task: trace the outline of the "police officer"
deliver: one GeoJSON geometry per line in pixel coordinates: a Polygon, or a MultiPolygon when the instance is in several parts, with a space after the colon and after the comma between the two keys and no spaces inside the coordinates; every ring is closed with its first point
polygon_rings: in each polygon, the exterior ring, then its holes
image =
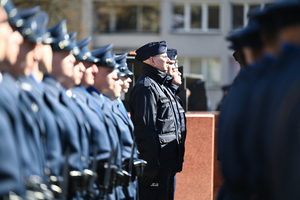
{"type": "Polygon", "coordinates": [[[74,71],[75,58],[74,55],[78,54],[79,50],[75,41],[74,33],[72,38],[67,32],[66,21],[62,21],[48,29],[51,35],[55,40],[51,45],[53,53],[52,68],[52,72],[44,77],[43,81],[45,93],[45,101],[54,114],[58,122],[60,131],[60,139],[63,153],[61,161],[66,164],[60,170],[60,174],[65,180],[62,184],[63,191],[68,191],[70,196],[71,197],[80,196],[83,189],[82,181],[85,172],[84,170],[89,168],[88,161],[89,144],[88,143],[88,136],[90,128],[77,105],[72,97],[72,93],[70,90],[75,84],[73,77],[74,71]],[[65,184],[69,182],[69,187],[65,184]],[[69,177],[71,179],[66,181],[69,177]],[[67,161],[64,160],[68,157],[67,161]]]}
{"type": "MultiPolygon", "coordinates": [[[[118,167],[118,174],[122,176],[128,176],[128,172],[124,171],[126,174],[123,173],[122,164],[122,151],[123,149],[121,141],[120,143],[121,137],[121,130],[120,130],[116,120],[112,113],[112,100],[116,99],[121,91],[121,86],[119,82],[116,84],[118,80],[117,72],[115,71],[116,63],[114,57],[111,53],[111,49],[114,44],[110,44],[99,49],[92,51],[91,54],[99,59],[99,62],[97,62],[98,69],[93,86],[89,87],[88,90],[92,96],[97,105],[102,111],[107,124],[110,141],[113,149],[115,153],[115,158],[113,164],[118,167]]],[[[108,194],[108,199],[120,199],[119,194],[120,187],[115,188],[109,196],[108,194]]],[[[112,186],[116,187],[117,182],[112,186]]]]}
{"type": "MultiPolygon", "coordinates": [[[[6,108],[2,106],[5,106],[5,102],[1,102],[1,111],[0,110],[1,119],[0,131],[1,135],[1,145],[0,155],[1,159],[5,164],[1,165],[0,172],[2,177],[6,177],[1,179],[0,184],[1,184],[0,189],[1,188],[0,192],[1,198],[8,198],[11,191],[19,195],[24,195],[24,184],[22,180],[21,170],[21,166],[18,148],[17,147],[15,130],[16,126],[14,126],[10,118],[14,116],[12,112],[8,112],[6,108]]],[[[0,1],[0,21],[1,19],[0,27],[1,31],[0,32],[0,71],[3,70],[3,62],[8,62],[9,60],[7,56],[13,52],[7,52],[8,45],[17,45],[17,49],[19,45],[18,43],[9,43],[9,38],[12,37],[13,31],[8,22],[7,21],[8,18],[7,13],[8,9],[4,7],[12,3],[9,1],[0,1]]],[[[5,98],[3,93],[0,90],[1,99],[5,98]]],[[[0,75],[0,84],[2,87],[2,75],[0,75]]],[[[14,121],[20,125],[21,125],[20,121],[14,121]]],[[[16,115],[18,115],[18,110],[14,109],[16,111],[16,115]]],[[[16,54],[10,56],[16,57],[16,54]]]]}
{"type": "MultiPolygon", "coordinates": [[[[27,95],[30,97],[31,101],[35,103],[38,108],[37,111],[37,119],[39,119],[40,128],[43,130],[41,137],[43,145],[43,149],[45,154],[45,168],[47,175],[47,180],[53,175],[58,177],[60,175],[61,161],[61,149],[60,138],[56,121],[54,116],[51,111],[45,103],[43,97],[43,87],[40,82],[42,78],[35,79],[34,75],[31,72],[30,76],[25,76],[19,77],[19,80],[22,84],[28,91],[27,95]]],[[[25,37],[25,42],[27,42],[34,47],[32,50],[34,52],[28,51],[27,55],[28,54],[33,53],[34,56],[32,61],[29,60],[30,56],[26,56],[24,62],[31,63],[30,65],[35,69],[35,74],[39,72],[39,76],[43,76],[43,73],[39,71],[39,61],[44,57],[48,56],[52,59],[52,51],[48,51],[46,55],[43,49],[47,49],[51,48],[47,41],[51,41],[52,39],[46,36],[46,27],[48,20],[48,15],[44,12],[40,12],[33,17],[38,18],[37,23],[38,31],[33,35],[25,37]]],[[[50,65],[53,63],[49,62],[48,65],[50,65]]],[[[27,11],[31,11],[28,8],[27,11]]],[[[31,8],[34,10],[35,8],[31,8]]]]}
{"type": "MultiPolygon", "coordinates": [[[[131,180],[127,180],[126,185],[121,186],[121,190],[120,199],[137,199],[137,182],[135,176],[137,174],[133,174],[134,168],[134,160],[138,159],[137,152],[137,148],[133,138],[134,138],[133,132],[134,128],[132,122],[129,117],[122,101],[119,96],[113,101],[112,111],[115,117],[118,122],[120,129],[122,129],[121,140],[123,147],[122,156],[123,168],[131,174],[131,180]]],[[[128,92],[129,86],[132,81],[129,76],[134,74],[127,68],[126,59],[127,53],[124,54],[119,56],[115,58],[115,60],[119,66],[118,67],[118,76],[121,83],[122,88],[119,94],[128,92]]],[[[120,83],[115,83],[118,84],[120,83]]]]}
{"type": "Polygon", "coordinates": [[[167,73],[169,59],[167,55],[167,46],[165,41],[152,42],[145,45],[136,50],[136,60],[143,62],[142,74],[131,91],[130,104],[132,120],[135,128],[134,133],[138,149],[140,153],[139,157],[147,161],[144,175],[139,180],[139,194],[141,199],[168,199],[169,194],[174,186],[169,184],[170,179],[174,179],[173,169],[175,169],[181,165],[179,157],[180,153],[178,149],[179,142],[176,117],[173,109],[171,96],[169,95],[168,90],[164,84],[170,79],[167,73]]]}
{"type": "Polygon", "coordinates": [[[182,167],[184,155],[185,147],[184,145],[186,137],[186,123],[185,112],[183,108],[183,103],[179,96],[177,95],[179,92],[179,87],[182,83],[181,74],[178,70],[178,66],[176,58],[177,58],[177,50],[175,49],[167,49],[167,54],[170,60],[169,64],[168,73],[169,75],[173,77],[172,82],[169,83],[168,86],[174,99],[174,101],[172,101],[175,112],[175,114],[177,121],[177,126],[178,126],[177,130],[180,143],[179,147],[180,155],[179,159],[181,164],[178,169],[173,170],[174,176],[174,180],[170,179],[170,186],[174,185],[173,191],[170,191],[169,195],[170,195],[169,199],[174,199],[176,182],[176,173],[182,171],[182,167]]]}
{"type": "MultiPolygon", "coordinates": [[[[72,92],[76,95],[75,99],[77,103],[81,108],[85,117],[91,128],[90,143],[90,150],[89,154],[92,159],[91,166],[95,166],[92,172],[93,174],[97,171],[103,171],[105,163],[107,163],[110,157],[112,150],[107,124],[102,111],[100,107],[96,103],[93,98],[86,89],[94,84],[95,75],[97,74],[98,70],[96,64],[99,60],[99,59],[91,55],[90,51],[88,47],[88,43],[89,43],[91,39],[90,37],[77,42],[77,45],[80,49],[80,54],[76,55],[77,65],[81,65],[85,68],[81,82],[77,86],[72,88],[72,92]]],[[[98,175],[101,176],[96,182],[98,187],[103,187],[103,174],[99,173],[98,175]]],[[[94,192],[91,187],[89,191],[93,196],[94,192]]]]}

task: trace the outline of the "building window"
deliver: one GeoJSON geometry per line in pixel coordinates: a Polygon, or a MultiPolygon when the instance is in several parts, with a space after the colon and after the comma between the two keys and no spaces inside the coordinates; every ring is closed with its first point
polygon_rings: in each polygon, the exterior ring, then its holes
{"type": "Polygon", "coordinates": [[[180,57],[179,59],[178,57],[178,62],[179,66],[183,66],[184,71],[183,76],[184,74],[184,77],[201,79],[205,81],[207,86],[219,86],[221,82],[221,63],[219,58],[206,58],[208,57],[200,58],[184,58],[180,57]]]}
{"type": "Polygon", "coordinates": [[[231,29],[235,29],[245,27],[248,23],[248,18],[247,16],[249,12],[258,7],[262,9],[263,7],[267,5],[267,3],[261,3],[255,2],[257,3],[235,3],[231,4],[231,29]]]}
{"type": "Polygon", "coordinates": [[[172,21],[171,30],[174,32],[208,32],[215,31],[220,29],[220,6],[219,4],[193,3],[174,3],[172,6],[172,21]]]}
{"type": "Polygon", "coordinates": [[[103,2],[95,1],[94,4],[95,13],[94,20],[94,31],[102,33],[124,33],[128,32],[131,33],[138,32],[147,33],[159,33],[159,24],[160,20],[159,5],[158,3],[140,3],[118,2],[103,2]]]}

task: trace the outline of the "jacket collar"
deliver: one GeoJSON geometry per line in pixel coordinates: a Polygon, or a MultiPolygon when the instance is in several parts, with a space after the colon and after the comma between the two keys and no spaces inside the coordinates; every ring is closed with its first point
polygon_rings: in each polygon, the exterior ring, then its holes
{"type": "Polygon", "coordinates": [[[179,93],[179,86],[173,83],[171,83],[169,87],[170,89],[173,93],[174,95],[175,93],[175,95],[179,93]]]}
{"type": "Polygon", "coordinates": [[[163,85],[167,83],[166,82],[168,79],[168,74],[157,69],[158,68],[152,67],[152,66],[145,63],[143,63],[142,70],[142,74],[149,77],[155,81],[156,82],[163,85]]]}

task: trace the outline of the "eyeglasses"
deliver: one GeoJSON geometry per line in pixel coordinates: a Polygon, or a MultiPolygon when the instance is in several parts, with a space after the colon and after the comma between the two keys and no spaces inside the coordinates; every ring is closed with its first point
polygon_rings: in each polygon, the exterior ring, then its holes
{"type": "Polygon", "coordinates": [[[152,57],[157,57],[168,58],[168,56],[166,55],[157,55],[152,57]]]}

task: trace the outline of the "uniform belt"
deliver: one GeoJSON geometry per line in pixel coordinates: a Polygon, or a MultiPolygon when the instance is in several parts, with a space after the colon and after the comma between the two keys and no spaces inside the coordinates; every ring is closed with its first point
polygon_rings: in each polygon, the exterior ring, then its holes
{"type": "Polygon", "coordinates": [[[96,176],[96,174],[90,170],[89,169],[85,169],[83,172],[77,171],[70,171],[70,175],[69,188],[71,193],[73,193],[77,191],[84,191],[88,190],[89,185],[90,181],[93,176],[96,176]]]}

